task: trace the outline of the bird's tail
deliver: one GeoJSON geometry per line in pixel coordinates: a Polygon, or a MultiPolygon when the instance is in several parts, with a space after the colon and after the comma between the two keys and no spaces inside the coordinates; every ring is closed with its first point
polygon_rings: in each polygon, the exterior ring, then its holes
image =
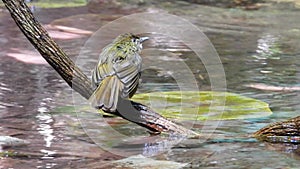
{"type": "Polygon", "coordinates": [[[90,102],[93,107],[100,108],[106,111],[110,111],[112,112],[116,111],[119,94],[123,87],[122,83],[121,82],[118,78],[117,76],[111,76],[104,78],[98,86],[97,88],[89,99],[90,102]]]}

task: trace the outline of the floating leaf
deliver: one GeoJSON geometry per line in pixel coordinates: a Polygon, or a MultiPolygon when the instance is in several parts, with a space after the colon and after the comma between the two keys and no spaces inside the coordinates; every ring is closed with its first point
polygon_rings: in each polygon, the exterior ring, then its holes
{"type": "MultiPolygon", "coordinates": [[[[200,91],[171,91],[167,92],[159,92],[136,94],[133,98],[133,100],[144,104],[148,106],[165,117],[173,119],[186,120],[218,120],[239,119],[256,118],[268,116],[273,113],[269,108],[268,104],[262,101],[247,97],[232,93],[224,92],[200,91]]],[[[74,113],[77,111],[92,111],[93,109],[88,105],[84,106],[66,106],[57,108],[51,111],[54,113],[74,113]]],[[[102,115],[109,115],[109,114],[99,111],[102,115]]]]}
{"type": "Polygon", "coordinates": [[[45,0],[41,1],[37,1],[29,2],[28,5],[37,6],[37,7],[46,8],[53,8],[70,7],[75,7],[82,6],[86,5],[86,1],[84,0],[67,1],[66,0],[62,1],[54,0],[45,0]]]}
{"type": "Polygon", "coordinates": [[[218,120],[255,118],[267,116],[273,113],[270,111],[268,104],[262,101],[243,96],[237,94],[225,92],[200,91],[171,91],[169,92],[159,92],[136,94],[133,98],[134,101],[140,102],[147,105],[164,116],[168,118],[173,118],[181,120],[218,120]]]}

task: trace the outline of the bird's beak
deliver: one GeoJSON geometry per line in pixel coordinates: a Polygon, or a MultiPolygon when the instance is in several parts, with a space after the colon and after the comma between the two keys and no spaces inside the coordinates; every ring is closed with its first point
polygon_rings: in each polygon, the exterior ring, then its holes
{"type": "Polygon", "coordinates": [[[150,38],[148,37],[141,37],[139,38],[141,43],[142,43],[150,38]]]}

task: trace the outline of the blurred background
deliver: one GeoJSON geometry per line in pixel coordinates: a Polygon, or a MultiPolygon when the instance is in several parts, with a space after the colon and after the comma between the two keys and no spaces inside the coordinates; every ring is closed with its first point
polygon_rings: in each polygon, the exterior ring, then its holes
{"type": "MultiPolygon", "coordinates": [[[[300,152],[298,145],[288,144],[272,144],[255,141],[245,142],[234,139],[251,133],[272,122],[284,120],[299,115],[300,111],[300,44],[300,0],[163,0],[31,0],[27,0],[27,4],[37,18],[49,32],[50,36],[60,45],[71,58],[75,61],[82,47],[92,34],[102,26],[123,16],[140,12],[165,12],[179,16],[188,20],[204,32],[216,49],[222,62],[226,75],[227,91],[260,100],[268,103],[273,113],[272,115],[222,121],[215,132],[222,138],[233,139],[228,142],[198,144],[195,140],[181,146],[175,147],[168,151],[152,158],[158,166],[147,165],[142,167],[159,168],[187,163],[191,163],[185,167],[197,168],[297,168],[300,164],[300,152]],[[173,161],[177,163],[164,166],[160,163],[173,161]]],[[[11,18],[2,1],[0,7],[0,135],[14,137],[30,141],[30,144],[15,147],[3,146],[0,150],[0,168],[110,168],[114,166],[124,167],[124,165],[114,163],[120,156],[103,150],[95,144],[84,132],[81,127],[73,108],[72,91],[53,69],[40,56],[24,36],[11,18]]],[[[172,65],[176,62],[185,62],[192,71],[202,91],[211,90],[210,80],[205,68],[195,53],[179,41],[171,40],[167,37],[155,35],[150,41],[145,44],[145,48],[154,48],[170,51],[181,59],[175,59],[170,56],[156,56],[161,62],[172,65]]],[[[138,93],[169,91],[178,90],[178,86],[172,77],[172,72],[168,72],[158,69],[153,70],[147,69],[142,74],[142,80],[138,93]]],[[[129,136],[147,136],[144,129],[118,118],[109,119],[110,124],[129,136]]],[[[86,56],[86,62],[92,67],[96,64],[97,59],[86,56]]],[[[195,130],[202,128],[203,122],[197,121],[195,125],[195,130]]],[[[139,167],[143,160],[134,162],[135,167],[139,167]]],[[[107,135],[104,130],[99,130],[99,135],[107,135]]],[[[99,44],[99,49],[105,44],[99,44]]],[[[132,143],[134,147],[139,143],[132,143]]],[[[130,164],[127,168],[133,168],[130,164]]],[[[126,146],[121,148],[126,150],[126,146]]]]}

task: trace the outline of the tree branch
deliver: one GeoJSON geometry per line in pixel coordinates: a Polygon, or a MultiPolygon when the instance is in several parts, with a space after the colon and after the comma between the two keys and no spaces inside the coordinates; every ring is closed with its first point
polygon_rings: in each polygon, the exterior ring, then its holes
{"type": "Polygon", "coordinates": [[[292,118],[285,121],[277,122],[271,124],[261,129],[254,133],[253,132],[253,136],[262,141],[275,142],[282,142],[289,143],[287,142],[299,144],[300,142],[300,116],[298,116],[293,118],[292,118]]]}
{"type": "MultiPolygon", "coordinates": [[[[2,0],[5,5],[6,6],[17,25],[27,38],[43,57],[59,74],[68,84],[72,88],[77,92],[87,99],[90,97],[93,92],[93,88],[91,86],[91,82],[83,72],[78,68],[61,48],[54,41],[47,32],[35,18],[30,10],[23,0],[2,0]]],[[[164,118],[160,115],[152,110],[148,107],[139,103],[128,100],[121,99],[118,104],[118,112],[108,112],[121,117],[135,123],[148,129],[155,132],[159,132],[175,133],[184,135],[193,136],[198,134],[194,132],[176,124],[164,118]]]]}

